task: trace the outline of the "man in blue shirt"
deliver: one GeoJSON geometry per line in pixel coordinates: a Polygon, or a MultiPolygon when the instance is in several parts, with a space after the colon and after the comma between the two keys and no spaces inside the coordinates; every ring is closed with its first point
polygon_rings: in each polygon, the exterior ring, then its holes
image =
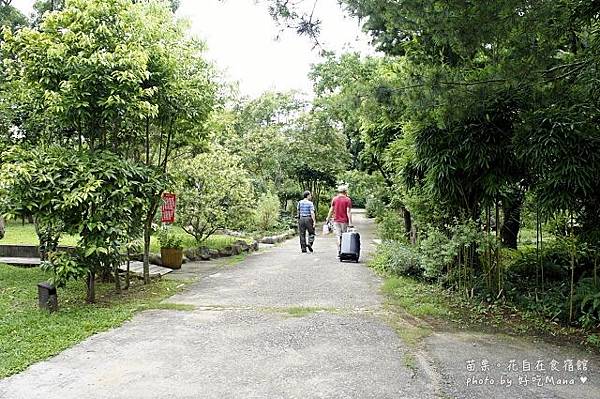
{"type": "Polygon", "coordinates": [[[305,253],[307,252],[307,247],[310,252],[314,252],[312,246],[315,239],[315,227],[316,223],[315,208],[312,202],[312,194],[308,191],[303,192],[303,199],[298,204],[299,227],[299,231],[301,251],[305,253]],[[308,232],[308,244],[306,241],[306,232],[308,232]]]}

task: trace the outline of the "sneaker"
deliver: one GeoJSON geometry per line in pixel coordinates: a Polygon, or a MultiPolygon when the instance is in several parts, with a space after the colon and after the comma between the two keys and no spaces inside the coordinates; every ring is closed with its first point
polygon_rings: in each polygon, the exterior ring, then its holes
{"type": "Polygon", "coordinates": [[[307,247],[308,249],[311,253],[314,252],[312,246],[313,245],[308,244],[307,247]]]}
{"type": "Polygon", "coordinates": [[[301,250],[302,253],[306,253],[308,252],[304,249],[305,250],[301,250]]]}

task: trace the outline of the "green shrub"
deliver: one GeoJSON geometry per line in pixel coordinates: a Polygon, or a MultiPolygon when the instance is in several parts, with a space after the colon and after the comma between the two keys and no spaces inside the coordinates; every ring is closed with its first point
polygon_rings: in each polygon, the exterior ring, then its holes
{"type": "MultiPolygon", "coordinates": [[[[569,322],[570,286],[570,257],[569,248],[560,239],[547,244],[540,253],[534,248],[527,248],[517,251],[513,251],[516,255],[510,260],[506,262],[507,268],[505,290],[507,300],[518,307],[553,321],[569,322]],[[544,286],[542,292],[542,269],[543,265],[544,286]]],[[[582,277],[576,285],[573,300],[574,318],[581,326],[588,329],[595,327],[600,323],[600,290],[594,286],[592,278],[582,277]]],[[[582,274],[588,260],[583,257],[577,261],[576,276],[582,274]]]]}
{"type": "Polygon", "coordinates": [[[161,248],[178,249],[183,249],[183,237],[175,232],[170,228],[164,228],[159,231],[158,236],[159,243],[161,248]]]}
{"type": "Polygon", "coordinates": [[[527,247],[517,252],[521,256],[515,256],[513,261],[507,264],[507,277],[509,281],[513,281],[517,283],[526,281],[528,282],[535,281],[539,276],[541,267],[540,262],[542,263],[544,270],[544,278],[548,283],[566,281],[569,275],[569,268],[570,256],[564,247],[555,242],[547,244],[540,253],[534,248],[527,247]]]}
{"type": "Polygon", "coordinates": [[[387,209],[377,217],[378,232],[380,237],[384,240],[397,241],[406,241],[404,220],[398,211],[387,209]]]}
{"type": "Polygon", "coordinates": [[[385,205],[381,199],[374,197],[369,197],[366,201],[366,216],[369,218],[376,218],[381,216],[385,211],[385,205]]]}
{"type": "Polygon", "coordinates": [[[50,252],[48,256],[48,260],[41,263],[40,268],[43,271],[52,273],[48,280],[50,283],[59,288],[63,287],[71,280],[79,280],[87,275],[88,271],[82,264],[81,259],[78,259],[77,257],[65,252],[50,252]]]}
{"type": "Polygon", "coordinates": [[[198,245],[219,229],[228,228],[235,228],[253,217],[254,193],[250,178],[249,172],[242,166],[240,158],[217,145],[213,145],[210,150],[185,161],[173,164],[174,190],[178,193],[177,208],[178,221],[186,233],[194,237],[198,245]]]}
{"type": "Polygon", "coordinates": [[[344,172],[338,179],[340,181],[348,185],[349,191],[349,195],[353,203],[353,207],[358,208],[365,208],[369,197],[380,197],[381,193],[384,189],[385,185],[384,181],[380,173],[370,174],[369,173],[353,170],[344,172]]]}
{"type": "Polygon", "coordinates": [[[575,311],[577,312],[578,320],[582,327],[589,329],[600,327],[600,287],[596,286],[592,278],[584,278],[579,281],[576,288],[575,295],[573,299],[575,311]]]}
{"type": "Polygon", "coordinates": [[[324,221],[327,217],[330,207],[329,203],[321,203],[317,212],[316,217],[317,221],[324,221]]]}
{"type": "Polygon", "coordinates": [[[404,243],[392,241],[384,241],[378,248],[376,254],[371,263],[371,267],[381,272],[399,276],[410,276],[421,277],[423,270],[422,263],[422,259],[417,250],[417,248],[404,243]]]}
{"type": "Polygon", "coordinates": [[[278,223],[280,212],[280,201],[276,194],[267,193],[260,196],[254,216],[254,221],[257,228],[263,231],[269,231],[275,227],[278,223]]]}
{"type": "Polygon", "coordinates": [[[438,229],[430,228],[425,232],[425,237],[420,243],[419,248],[423,258],[422,261],[425,277],[430,278],[438,278],[442,276],[443,272],[451,267],[455,260],[455,253],[454,246],[450,238],[438,229]]]}

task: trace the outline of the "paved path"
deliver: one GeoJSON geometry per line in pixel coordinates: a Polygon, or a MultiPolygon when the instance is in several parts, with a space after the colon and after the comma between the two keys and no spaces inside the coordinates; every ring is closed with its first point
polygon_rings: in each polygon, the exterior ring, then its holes
{"type": "MultiPolygon", "coordinates": [[[[460,333],[437,333],[428,338],[420,349],[407,346],[384,320],[389,320],[379,290],[382,281],[362,264],[340,263],[335,257],[335,243],[333,237],[318,237],[314,254],[301,254],[296,239],[252,255],[233,267],[208,263],[187,265],[172,277],[194,270],[204,276],[186,292],[170,298],[170,302],[196,305],[195,311],[148,311],[140,314],[120,328],[94,336],[50,360],[36,364],[21,374],[0,381],[0,399],[56,398],[299,398],[511,398],[600,398],[597,360],[581,354],[547,345],[541,346],[501,337],[460,333]],[[588,359],[587,381],[571,386],[536,388],[519,386],[517,381],[510,387],[467,385],[467,378],[486,374],[467,371],[466,365],[470,360],[479,368],[483,359],[494,363],[493,368],[503,362],[557,358],[562,362],[566,357],[588,359]]],[[[373,225],[362,218],[356,218],[366,254],[373,250],[373,225]]]]}

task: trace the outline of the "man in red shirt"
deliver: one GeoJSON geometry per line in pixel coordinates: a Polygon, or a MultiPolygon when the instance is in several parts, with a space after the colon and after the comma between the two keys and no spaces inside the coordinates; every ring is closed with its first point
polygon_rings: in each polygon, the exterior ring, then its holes
{"type": "Polygon", "coordinates": [[[352,202],[348,195],[348,188],[344,185],[338,186],[338,194],[333,198],[327,219],[329,221],[333,213],[334,227],[337,238],[338,257],[339,256],[341,244],[341,234],[347,231],[349,225],[352,225],[352,216],[351,214],[352,202]]]}

